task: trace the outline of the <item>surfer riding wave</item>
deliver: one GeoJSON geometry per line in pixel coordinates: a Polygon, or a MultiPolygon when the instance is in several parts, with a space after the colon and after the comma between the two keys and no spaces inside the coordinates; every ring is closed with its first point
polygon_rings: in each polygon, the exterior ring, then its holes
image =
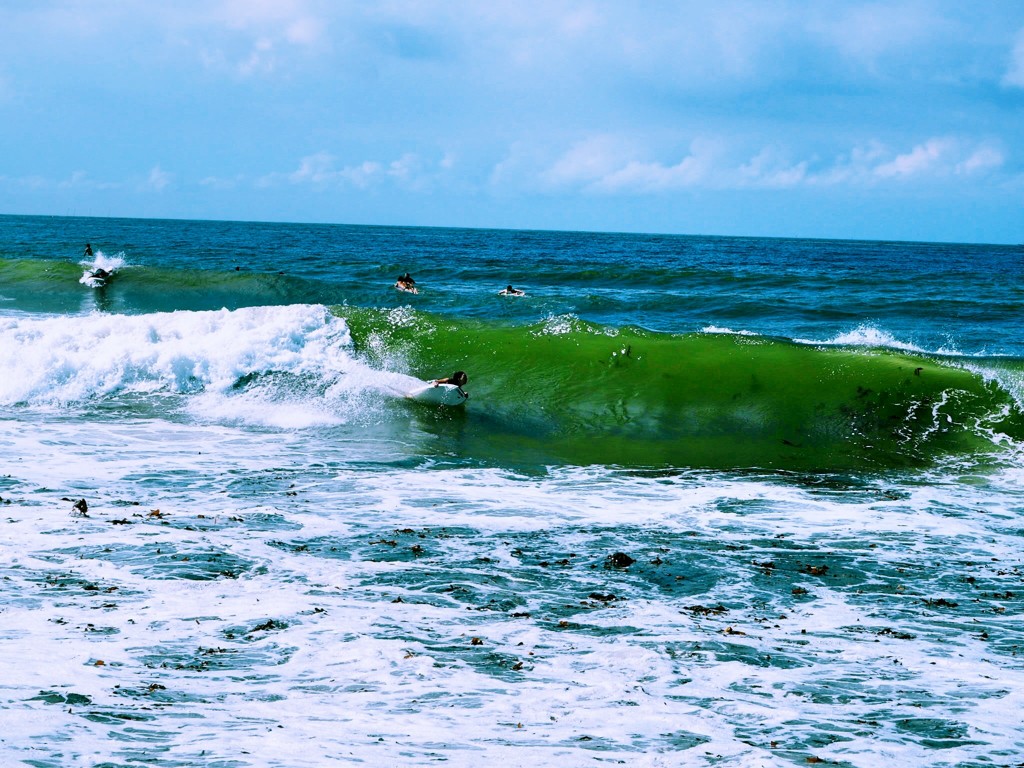
{"type": "Polygon", "coordinates": [[[463,371],[456,371],[450,376],[432,381],[434,388],[444,384],[454,385],[458,391],[464,398],[468,399],[469,395],[462,388],[468,381],[468,375],[463,371]]]}
{"type": "Polygon", "coordinates": [[[100,250],[94,250],[91,244],[87,243],[84,250],[83,259],[80,263],[84,270],[79,282],[93,288],[104,288],[124,264],[122,254],[112,257],[108,257],[100,250]]]}

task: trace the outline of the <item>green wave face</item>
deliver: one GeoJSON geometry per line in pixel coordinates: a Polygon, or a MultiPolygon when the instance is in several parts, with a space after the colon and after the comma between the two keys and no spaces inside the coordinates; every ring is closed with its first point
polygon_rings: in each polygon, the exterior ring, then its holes
{"type": "Polygon", "coordinates": [[[816,347],[762,337],[698,334],[681,336],[626,329],[615,331],[560,317],[529,327],[497,327],[480,322],[449,321],[407,309],[390,311],[344,307],[334,310],[348,321],[356,347],[375,367],[400,367],[426,379],[460,369],[469,372],[471,401],[457,428],[436,424],[439,449],[486,460],[659,467],[734,468],[833,471],[927,466],[945,458],[995,454],[999,435],[1016,442],[1024,438],[1024,417],[1009,394],[975,374],[932,358],[888,352],[816,347]]]}
{"type": "Polygon", "coordinates": [[[0,259],[0,297],[6,302],[6,308],[34,312],[74,312],[96,308],[111,312],[138,313],[184,310],[200,311],[266,305],[284,305],[294,303],[316,303],[325,298],[314,283],[279,273],[264,273],[246,270],[222,271],[131,265],[120,267],[100,292],[79,283],[84,269],[82,265],[70,262],[17,259],[0,259]]]}

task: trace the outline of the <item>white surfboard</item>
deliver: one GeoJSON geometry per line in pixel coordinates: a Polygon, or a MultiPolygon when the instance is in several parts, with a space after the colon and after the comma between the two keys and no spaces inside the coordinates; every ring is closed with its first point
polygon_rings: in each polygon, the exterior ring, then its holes
{"type": "Polygon", "coordinates": [[[424,403],[451,406],[462,406],[469,397],[454,384],[443,384],[435,385],[431,383],[414,389],[406,393],[405,397],[409,399],[424,403]]]}
{"type": "Polygon", "coordinates": [[[84,285],[94,288],[101,288],[106,286],[108,278],[96,276],[92,270],[86,270],[79,282],[84,285]]]}

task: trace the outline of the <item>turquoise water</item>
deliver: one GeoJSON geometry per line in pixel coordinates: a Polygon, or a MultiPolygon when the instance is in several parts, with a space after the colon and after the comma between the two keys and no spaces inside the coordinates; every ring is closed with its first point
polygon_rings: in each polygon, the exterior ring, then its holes
{"type": "Polygon", "coordinates": [[[1011,765],[1024,753],[1019,721],[1022,494],[1024,249],[995,246],[0,216],[0,553],[0,652],[8,663],[0,695],[0,751],[6,763],[38,765],[173,765],[474,764],[799,765],[818,759],[841,765],[1011,765]],[[402,397],[415,383],[466,369],[470,399],[463,410],[427,408],[402,397]],[[399,293],[392,284],[408,270],[420,293],[399,293]],[[87,284],[95,265],[114,273],[103,288],[87,284]],[[498,296],[510,282],[526,296],[498,296]]]}

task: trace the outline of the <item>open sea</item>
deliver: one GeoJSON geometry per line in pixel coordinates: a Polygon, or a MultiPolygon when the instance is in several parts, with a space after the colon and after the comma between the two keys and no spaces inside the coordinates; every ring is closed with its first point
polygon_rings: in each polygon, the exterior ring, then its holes
{"type": "Polygon", "coordinates": [[[184,221],[0,216],[0,765],[7,766],[552,766],[1023,766],[1024,748],[1024,247],[974,245],[184,221]],[[434,407],[402,397],[415,383],[467,371],[465,408],[434,407]],[[392,287],[406,270],[416,279],[417,295],[392,287]],[[86,277],[97,266],[113,274],[102,287],[86,277]],[[511,283],[526,296],[498,296],[511,283]]]}

